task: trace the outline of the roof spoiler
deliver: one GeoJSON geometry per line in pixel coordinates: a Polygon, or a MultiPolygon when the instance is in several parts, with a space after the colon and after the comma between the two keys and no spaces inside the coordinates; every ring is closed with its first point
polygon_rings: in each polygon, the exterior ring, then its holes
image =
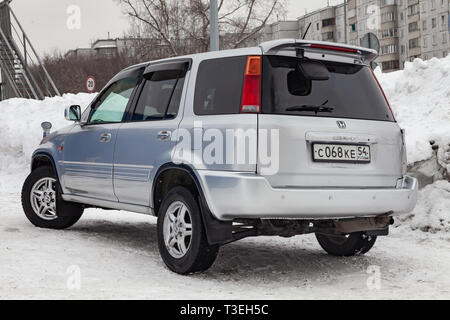
{"type": "Polygon", "coordinates": [[[290,51],[294,50],[297,51],[301,50],[312,51],[327,51],[332,54],[356,58],[366,64],[368,64],[377,58],[378,54],[376,50],[360,47],[347,45],[338,43],[328,42],[293,39],[283,39],[279,40],[270,41],[259,44],[264,54],[280,54],[281,51],[290,51]]]}

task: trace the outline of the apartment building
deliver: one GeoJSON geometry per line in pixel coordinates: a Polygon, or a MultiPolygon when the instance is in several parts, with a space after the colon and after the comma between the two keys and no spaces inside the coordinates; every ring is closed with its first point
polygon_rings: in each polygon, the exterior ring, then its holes
{"type": "Polygon", "coordinates": [[[403,65],[405,61],[412,61],[416,58],[420,58],[427,60],[433,57],[441,58],[447,56],[450,51],[450,39],[449,35],[450,25],[449,14],[450,0],[397,0],[398,11],[398,15],[400,55],[400,65],[403,65]]]}
{"type": "Polygon", "coordinates": [[[449,13],[450,5],[450,1],[446,0],[421,0],[420,3],[421,36],[422,40],[420,44],[423,58],[428,59],[434,57],[442,58],[448,55],[450,50],[450,39],[449,35],[450,27],[450,18],[449,13]]]}
{"type": "Polygon", "coordinates": [[[345,19],[346,17],[344,4],[343,3],[339,5],[338,4],[335,8],[336,24],[336,29],[335,42],[341,43],[345,43],[346,41],[346,36],[345,19]]]}
{"type": "Polygon", "coordinates": [[[265,41],[286,38],[301,38],[305,33],[310,23],[312,23],[308,31],[307,38],[311,40],[336,41],[338,38],[344,40],[344,14],[343,5],[333,7],[327,7],[307,14],[295,20],[289,21],[279,21],[265,27],[261,34],[261,40],[265,41]],[[340,27],[338,31],[336,20],[339,15],[340,27]]]}
{"type": "Polygon", "coordinates": [[[449,10],[450,0],[347,0],[346,5],[329,6],[301,16],[295,21],[280,21],[265,28],[262,33],[262,40],[268,40],[302,36],[311,22],[306,39],[346,43],[368,47],[378,50],[379,56],[375,62],[386,72],[402,69],[406,61],[411,61],[416,58],[429,59],[433,57],[443,57],[448,55],[450,51],[450,39],[449,35],[450,25],[449,10]]]}
{"type": "Polygon", "coordinates": [[[395,0],[351,0],[348,2],[349,16],[349,39],[348,43],[361,46],[373,48],[379,52],[379,56],[375,62],[386,72],[398,70],[400,65],[399,60],[399,42],[397,30],[397,8],[395,0]]]}
{"type": "Polygon", "coordinates": [[[269,41],[274,39],[291,38],[299,38],[299,22],[296,20],[292,21],[279,21],[269,25],[265,26],[262,32],[261,37],[262,41],[269,41]]]}
{"type": "Polygon", "coordinates": [[[84,58],[99,57],[111,57],[120,54],[130,55],[134,55],[138,46],[139,42],[146,41],[146,39],[128,38],[118,38],[114,39],[99,39],[92,43],[91,47],[87,48],[79,48],[68,51],[65,55],[66,58],[71,57],[80,57],[84,58]]]}

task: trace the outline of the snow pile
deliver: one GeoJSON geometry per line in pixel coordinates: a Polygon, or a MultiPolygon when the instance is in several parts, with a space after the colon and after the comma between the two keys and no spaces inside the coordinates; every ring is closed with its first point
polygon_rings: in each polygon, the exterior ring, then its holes
{"type": "Polygon", "coordinates": [[[413,230],[418,229],[425,232],[435,232],[439,231],[450,232],[450,183],[444,180],[442,180],[434,183],[434,184],[426,186],[419,194],[418,204],[414,210],[410,215],[401,216],[399,220],[404,223],[406,221],[413,230]]]}
{"type": "Polygon", "coordinates": [[[0,150],[0,193],[17,191],[29,171],[29,164],[32,152],[36,149],[42,139],[42,134],[41,123],[44,121],[50,121],[53,125],[52,132],[71,124],[64,117],[64,108],[70,105],[80,105],[83,109],[92,101],[94,95],[83,93],[77,95],[71,94],[67,94],[60,97],[47,98],[43,101],[39,101],[26,99],[12,99],[0,102],[0,137],[1,141],[0,150]]]}
{"type": "Polygon", "coordinates": [[[407,62],[404,70],[392,73],[382,74],[379,69],[376,70],[377,76],[389,100],[396,117],[401,127],[406,129],[406,139],[408,154],[408,162],[415,175],[429,180],[425,184],[432,183],[420,191],[418,205],[410,215],[401,217],[400,220],[403,224],[407,223],[411,228],[429,232],[450,231],[450,183],[444,180],[433,182],[437,179],[442,179],[444,168],[450,173],[450,84],[450,55],[442,59],[434,58],[427,61],[417,59],[412,62],[407,62]],[[434,153],[429,142],[434,141],[439,148],[434,153]]]}
{"type": "Polygon", "coordinates": [[[417,59],[412,62],[407,62],[404,70],[391,73],[381,74],[380,69],[375,70],[400,126],[406,130],[406,139],[408,154],[408,160],[410,164],[432,158],[432,150],[430,146],[430,141],[434,141],[440,146],[439,159],[444,164],[447,149],[450,142],[450,55],[442,59],[433,58],[427,61],[417,59]]]}

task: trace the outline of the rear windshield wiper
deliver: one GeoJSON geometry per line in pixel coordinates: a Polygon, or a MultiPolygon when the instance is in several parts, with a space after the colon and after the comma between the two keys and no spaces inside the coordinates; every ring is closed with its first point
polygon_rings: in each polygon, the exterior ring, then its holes
{"type": "Polygon", "coordinates": [[[298,111],[313,112],[317,113],[322,112],[332,112],[334,111],[334,107],[318,106],[308,105],[305,105],[301,106],[297,106],[291,107],[286,109],[286,111],[298,111]]]}
{"type": "Polygon", "coordinates": [[[333,112],[335,108],[330,106],[325,106],[328,102],[328,100],[319,106],[313,105],[309,105],[295,106],[287,108],[285,111],[291,112],[295,111],[306,112],[315,112],[316,114],[320,112],[333,112]]]}

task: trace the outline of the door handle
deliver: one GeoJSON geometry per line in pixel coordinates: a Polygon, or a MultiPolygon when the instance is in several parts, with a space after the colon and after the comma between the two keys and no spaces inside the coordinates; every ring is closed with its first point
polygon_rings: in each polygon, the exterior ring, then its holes
{"type": "Polygon", "coordinates": [[[105,143],[109,143],[111,141],[112,135],[109,133],[105,133],[101,135],[100,138],[100,142],[105,143]]]}
{"type": "Polygon", "coordinates": [[[171,137],[171,132],[166,131],[162,131],[158,133],[158,139],[161,141],[166,141],[170,139],[171,137]]]}

